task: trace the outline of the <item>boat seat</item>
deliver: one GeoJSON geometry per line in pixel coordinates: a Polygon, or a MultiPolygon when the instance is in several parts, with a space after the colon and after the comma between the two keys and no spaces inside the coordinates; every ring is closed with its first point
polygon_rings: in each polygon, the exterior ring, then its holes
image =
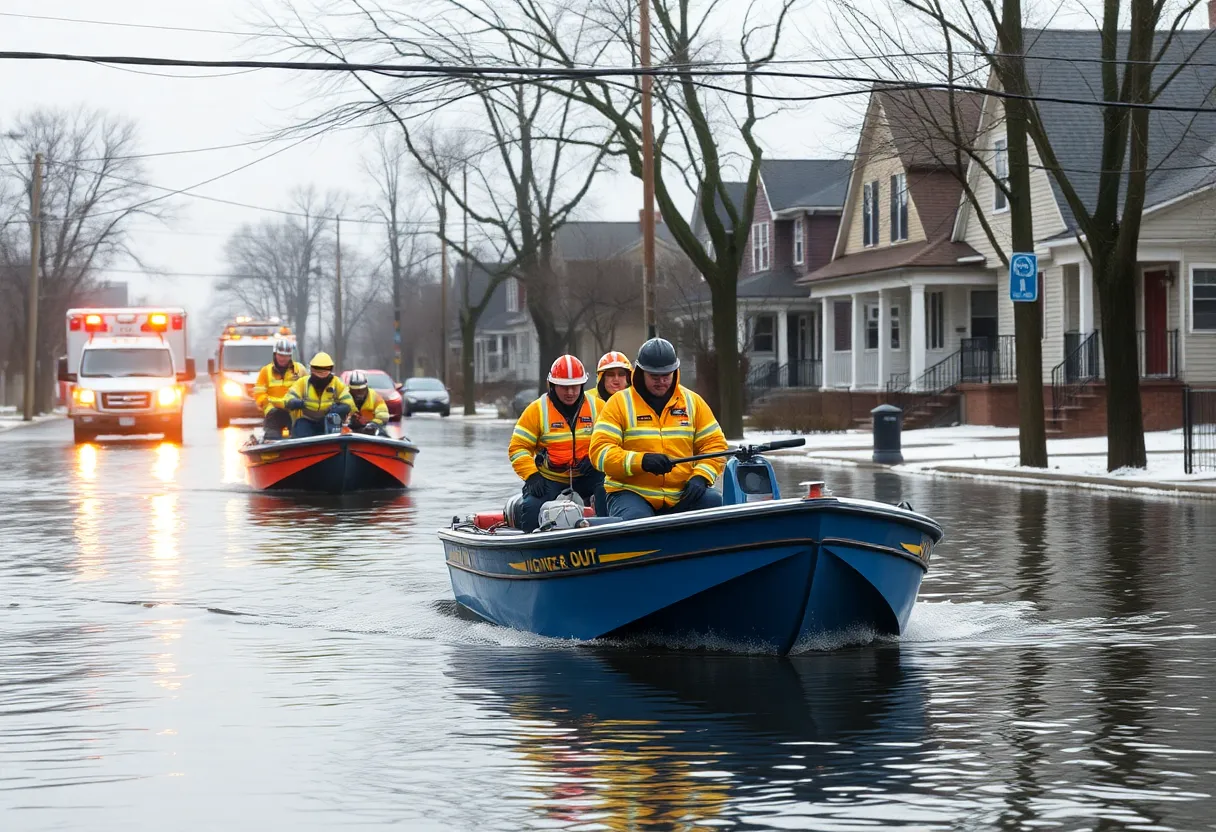
{"type": "Polygon", "coordinates": [[[597,526],[623,522],[624,518],[614,517],[587,517],[585,520],[589,526],[597,526]]]}

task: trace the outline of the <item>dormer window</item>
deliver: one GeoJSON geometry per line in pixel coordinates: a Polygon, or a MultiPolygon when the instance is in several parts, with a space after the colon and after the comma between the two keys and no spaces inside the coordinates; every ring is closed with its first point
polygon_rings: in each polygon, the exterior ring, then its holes
{"type": "Polygon", "coordinates": [[[879,182],[876,180],[863,185],[863,242],[866,247],[877,245],[879,234],[879,182]]]}
{"type": "Polygon", "coordinates": [[[892,243],[908,240],[908,199],[905,173],[900,173],[890,177],[890,240],[892,243]]]}
{"type": "Polygon", "coordinates": [[[768,271],[771,267],[771,256],[770,223],[757,223],[752,226],[751,238],[752,242],[752,269],[753,273],[768,271]]]}
{"type": "Polygon", "coordinates": [[[793,223],[793,263],[801,266],[804,262],[804,251],[805,237],[804,222],[802,218],[796,218],[793,223]]]}

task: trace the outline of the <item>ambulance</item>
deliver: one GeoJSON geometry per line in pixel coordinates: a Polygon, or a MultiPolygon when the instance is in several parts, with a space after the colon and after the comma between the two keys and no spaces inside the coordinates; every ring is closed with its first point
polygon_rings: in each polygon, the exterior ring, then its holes
{"type": "Polygon", "coordinates": [[[263,419],[263,414],[256,405],[253,392],[259,371],[273,360],[273,346],[276,339],[283,338],[294,341],[292,331],[277,318],[258,320],[248,316],[239,316],[224,326],[221,333],[216,357],[208,360],[208,374],[212,377],[216,398],[216,425],[220,428],[227,427],[233,419],[263,419]]]}
{"type": "Polygon", "coordinates": [[[185,385],[195,379],[194,360],[187,356],[187,316],[182,308],[75,308],[66,312],[67,355],[59,360],[58,378],[69,385],[68,408],[76,444],[93,441],[100,434],[163,434],[167,441],[181,444],[185,385]]]}

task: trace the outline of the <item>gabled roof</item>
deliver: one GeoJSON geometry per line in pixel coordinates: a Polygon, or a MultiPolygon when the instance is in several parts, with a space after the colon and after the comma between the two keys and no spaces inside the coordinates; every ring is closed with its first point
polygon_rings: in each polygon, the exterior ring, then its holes
{"type": "MultiPolygon", "coordinates": [[[[555,238],[558,251],[563,259],[570,261],[608,260],[628,252],[642,245],[642,232],[639,221],[572,221],[564,224],[558,229],[555,238]]],[[[662,241],[674,246],[674,240],[668,227],[658,219],[656,211],[655,241],[662,241]]]]}
{"type": "MultiPolygon", "coordinates": [[[[802,274],[791,267],[786,266],[755,274],[740,274],[736,290],[736,297],[741,300],[784,299],[806,299],[808,291],[797,284],[802,274]]],[[[708,285],[703,280],[697,286],[690,299],[698,303],[708,304],[712,301],[708,285]]]]}
{"type": "MultiPolygon", "coordinates": [[[[504,332],[532,325],[528,311],[524,306],[515,312],[507,312],[507,298],[506,289],[511,281],[503,281],[496,286],[486,307],[478,321],[476,328],[477,332],[504,332]]],[[[469,271],[470,302],[474,304],[480,301],[491,279],[491,271],[500,264],[475,264],[469,271]]],[[[452,296],[449,300],[450,315],[455,313],[457,322],[463,298],[463,289],[465,272],[463,260],[454,265],[452,283],[452,296]]]]}
{"type": "Polygon", "coordinates": [[[972,141],[976,135],[983,99],[980,94],[931,89],[889,89],[879,87],[873,93],[876,102],[882,106],[894,145],[894,151],[909,174],[918,170],[966,169],[968,157],[965,151],[959,149],[960,140],[972,141]]]}
{"type": "MultiPolygon", "coordinates": [[[[744,200],[747,184],[743,182],[727,181],[722,183],[722,188],[726,193],[729,200],[736,211],[740,211],[744,200]]],[[[693,232],[699,238],[703,238],[706,232],[701,210],[703,189],[698,191],[693,218],[693,232]]],[[[721,194],[714,192],[714,198],[715,212],[728,232],[733,228],[733,224],[723,203],[721,194]]],[[[762,192],[757,192],[757,200],[763,199],[762,192]]]]}
{"type": "MultiPolygon", "coordinates": [[[[833,160],[799,159],[762,159],[760,165],[760,182],[756,199],[758,203],[767,197],[769,208],[773,213],[798,209],[840,210],[844,204],[852,162],[846,159],[833,160]]],[[[736,210],[741,209],[746,189],[746,182],[729,181],[722,184],[736,210]]],[[[694,217],[694,233],[703,238],[705,231],[700,212],[701,196],[699,192],[694,217]]],[[[719,194],[715,194],[717,213],[727,230],[733,228],[719,194]]]]}
{"type": "MultiPolygon", "coordinates": [[[[1149,113],[1149,169],[1146,209],[1216,184],[1216,113],[1171,112],[1156,110],[1149,113]]],[[[1031,90],[1035,95],[1076,99],[1101,99],[1101,64],[1093,59],[1101,56],[1101,34],[1096,30],[1026,30],[1026,68],[1031,90]]],[[[1082,200],[1091,207],[1096,200],[1101,165],[1102,107],[1063,103],[1039,99],[1038,108],[1055,155],[1082,200]]],[[[1216,106],[1212,66],[1216,61],[1216,31],[1202,30],[1178,30],[1161,60],[1166,65],[1154,73],[1153,83],[1159,85],[1176,64],[1187,63],[1153,103],[1177,107],[1208,108],[1216,106]]],[[[1054,195],[1070,233],[1076,230],[1076,220],[1054,177],[1050,176],[1054,195]]],[[[1119,32],[1117,55],[1126,56],[1128,32],[1119,32]]],[[[1158,32],[1154,53],[1160,48],[1165,32],[1158,32]]]]}

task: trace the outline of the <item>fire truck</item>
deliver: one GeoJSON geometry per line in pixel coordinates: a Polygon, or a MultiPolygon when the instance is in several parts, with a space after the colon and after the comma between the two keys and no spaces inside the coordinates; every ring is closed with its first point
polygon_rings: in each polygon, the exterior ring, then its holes
{"type": "Polygon", "coordinates": [[[66,312],[67,355],[59,360],[58,378],[69,385],[68,408],[76,444],[88,442],[103,434],[163,434],[167,441],[181,444],[185,384],[195,379],[194,360],[187,356],[187,316],[182,308],[76,308],[66,312]]]}
{"type": "Polygon", "coordinates": [[[216,425],[221,428],[227,427],[233,419],[262,419],[263,415],[256,405],[253,390],[259,371],[273,360],[273,344],[279,337],[294,341],[292,331],[277,318],[258,320],[248,316],[239,316],[224,326],[220,336],[216,357],[208,360],[208,374],[212,377],[216,398],[216,425]]]}

